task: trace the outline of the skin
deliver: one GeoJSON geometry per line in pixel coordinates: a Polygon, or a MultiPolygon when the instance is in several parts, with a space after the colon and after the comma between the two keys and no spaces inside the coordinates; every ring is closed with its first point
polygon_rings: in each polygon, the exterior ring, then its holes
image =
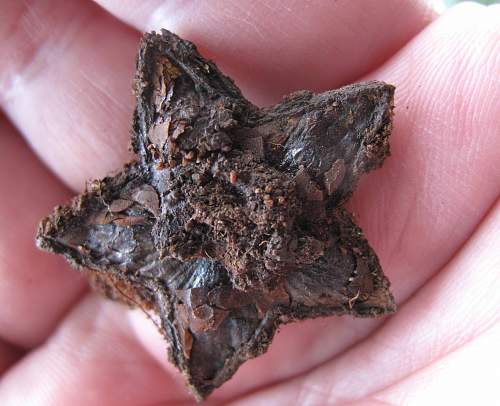
{"type": "Polygon", "coordinates": [[[200,50],[234,78],[253,102],[268,105],[294,89],[325,90],[361,79],[380,79],[396,85],[396,113],[391,144],[393,153],[382,168],[364,177],[350,204],[389,277],[400,310],[391,317],[373,320],[342,318],[319,319],[283,327],[267,354],[244,365],[230,382],[214,393],[206,404],[260,405],[265,404],[329,405],[432,404],[481,404],[494,401],[500,370],[498,366],[500,265],[500,104],[500,7],[461,4],[440,17],[422,2],[350,0],[307,5],[297,0],[271,8],[267,2],[202,2],[118,0],[81,1],[48,0],[32,1],[0,0],[0,186],[0,405],[145,405],[194,404],[176,371],[166,361],[163,340],[141,313],[102,299],[87,291],[85,281],[59,258],[37,251],[32,240],[37,221],[55,205],[83,188],[85,180],[102,176],[131,157],[127,152],[128,132],[133,104],[130,87],[139,32],[162,26],[198,43],[200,50]]]}

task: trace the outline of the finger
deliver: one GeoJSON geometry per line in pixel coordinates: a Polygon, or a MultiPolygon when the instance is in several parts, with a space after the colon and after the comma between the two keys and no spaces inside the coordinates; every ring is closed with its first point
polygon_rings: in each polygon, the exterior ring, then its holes
{"type": "Polygon", "coordinates": [[[500,342],[500,325],[495,326],[480,336],[441,359],[422,369],[413,373],[407,377],[370,397],[378,400],[385,404],[403,404],[408,405],[433,404],[487,404],[498,397],[497,383],[500,377],[497,359],[492,354],[498,353],[498,342],[500,342]],[[479,371],[472,375],[470,371],[479,371]]]}
{"type": "Polygon", "coordinates": [[[122,165],[123,161],[130,157],[127,152],[132,109],[131,81],[138,38],[138,34],[111,17],[97,6],[87,1],[46,0],[23,2],[8,0],[2,3],[2,22],[0,30],[0,101],[5,111],[50,168],[74,189],[83,189],[85,179],[103,176],[122,165]]]}
{"type": "Polygon", "coordinates": [[[45,344],[32,352],[5,374],[0,382],[0,402],[4,405],[91,405],[177,405],[184,399],[176,390],[175,382],[147,355],[130,335],[129,328],[125,317],[126,307],[90,295],[73,310],[45,344]]]}
{"type": "MultiPolygon", "coordinates": [[[[468,354],[471,347],[477,348],[479,344],[488,345],[484,348],[490,356],[495,352],[498,343],[491,339],[499,334],[500,320],[498,313],[500,299],[497,293],[500,288],[498,247],[500,243],[500,199],[474,234],[457,256],[432,280],[399,310],[397,314],[376,334],[320,368],[295,379],[266,390],[237,403],[243,405],[248,403],[287,404],[294,401],[298,403],[329,404],[346,403],[374,399],[392,404],[407,404],[401,396],[404,389],[406,396],[418,396],[418,393],[407,392],[409,388],[417,389],[423,382],[417,379],[426,371],[442,376],[443,368],[448,368],[456,362],[456,353],[468,354]]],[[[462,365],[471,383],[453,388],[459,395],[468,393],[475,386],[474,381],[488,381],[490,374],[494,372],[491,364],[484,364],[471,375],[471,365],[462,365]]],[[[447,378],[457,377],[456,371],[448,370],[447,378]]],[[[425,404],[422,398],[414,397],[418,404],[425,404]]],[[[429,395],[426,384],[423,396],[429,395]]]]}
{"type": "Polygon", "coordinates": [[[490,57],[500,53],[500,8],[489,8],[469,3],[454,8],[445,16],[425,30],[393,59],[371,75],[396,85],[396,109],[393,134],[391,142],[392,154],[382,169],[363,180],[353,200],[353,207],[368,238],[381,258],[383,267],[387,270],[400,300],[411,294],[448,261],[465,242],[499,196],[500,192],[500,139],[497,134],[500,123],[500,104],[493,102],[500,99],[500,83],[496,77],[500,67],[500,59],[490,57]]]}
{"type": "MultiPolygon", "coordinates": [[[[495,20],[487,9],[464,6],[456,9],[427,28],[377,73],[377,77],[397,84],[395,128],[392,140],[393,155],[382,169],[370,175],[355,195],[353,205],[391,280],[397,300],[401,304],[445,264],[466,241],[500,193],[500,171],[496,163],[499,159],[498,132],[500,114],[492,101],[500,98],[500,88],[494,76],[500,62],[490,57],[497,42],[495,38],[495,20]],[[435,56],[436,48],[442,51],[435,56]],[[451,106],[458,111],[450,112],[451,106]]],[[[381,325],[381,321],[356,320],[332,318],[325,320],[316,320],[284,327],[266,355],[245,364],[230,382],[213,396],[228,396],[303,372],[329,359],[365,337],[381,325]],[[296,348],[308,349],[297,353],[296,348]]],[[[162,344],[158,338],[156,344],[148,343],[153,352],[160,360],[162,344]]],[[[143,334],[141,322],[137,321],[137,334],[143,334]]]]}
{"type": "Polygon", "coordinates": [[[283,5],[271,5],[266,1],[238,2],[214,1],[201,2],[165,1],[154,0],[140,1],[96,0],[99,4],[120,18],[141,30],[167,28],[195,42],[231,76],[235,78],[247,97],[260,104],[276,103],[284,94],[296,89],[327,90],[352,81],[377,66],[395,52],[433,19],[434,14],[425,1],[404,2],[393,0],[383,2],[362,0],[306,4],[302,1],[290,1],[283,5]]]}
{"type": "Polygon", "coordinates": [[[37,250],[34,243],[34,236],[39,219],[58,202],[68,199],[68,192],[42,165],[11,126],[0,115],[0,186],[2,190],[2,196],[0,200],[0,337],[10,342],[23,347],[32,347],[43,341],[59,320],[83,290],[82,280],[76,272],[69,272],[62,259],[44,254],[37,250]]]}

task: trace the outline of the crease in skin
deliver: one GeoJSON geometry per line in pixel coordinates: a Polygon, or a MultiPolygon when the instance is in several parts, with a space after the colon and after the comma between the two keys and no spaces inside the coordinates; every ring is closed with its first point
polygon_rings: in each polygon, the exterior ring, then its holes
{"type": "Polygon", "coordinates": [[[9,368],[13,365],[23,356],[24,352],[21,348],[5,340],[0,339],[0,378],[3,373],[7,372],[9,368]]]}
{"type": "MultiPolygon", "coordinates": [[[[96,97],[88,102],[98,103],[102,110],[105,111],[110,103],[113,103],[118,106],[121,111],[128,114],[129,110],[127,100],[117,99],[109,90],[104,83],[104,85],[99,83],[86,72],[82,70],[81,76],[85,81],[86,86],[82,86],[83,89],[81,93],[80,97],[85,97],[87,93],[86,87],[94,88],[100,95],[100,97],[96,97]]],[[[110,110],[107,115],[111,115],[111,111],[110,110]]]]}
{"type": "Polygon", "coordinates": [[[411,203],[407,209],[402,224],[395,240],[394,248],[392,249],[389,257],[387,262],[390,264],[393,258],[397,258],[398,254],[401,250],[407,236],[407,232],[408,226],[412,220],[412,214],[417,206],[417,200],[415,195],[415,199],[411,199],[411,203]]]}

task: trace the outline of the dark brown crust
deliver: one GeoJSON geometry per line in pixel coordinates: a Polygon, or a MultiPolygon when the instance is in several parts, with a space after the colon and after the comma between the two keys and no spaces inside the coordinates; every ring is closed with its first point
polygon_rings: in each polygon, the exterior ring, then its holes
{"type": "Polygon", "coordinates": [[[169,359],[180,369],[197,399],[204,398],[233,375],[241,363],[266,351],[279,324],[312,317],[348,314],[359,317],[378,316],[395,310],[394,302],[376,256],[349,213],[342,207],[354,190],[361,174],[380,166],[389,153],[394,87],[381,82],[366,82],[319,94],[304,91],[293,93],[276,106],[260,109],[245,100],[233,82],[197,53],[195,46],[168,32],[145,34],[139,52],[135,85],[137,105],[134,115],[132,145],[139,161],[127,164],[121,173],[93,183],[68,206],[59,207],[40,224],[36,242],[40,248],[64,255],[74,267],[87,273],[95,289],[110,298],[141,308],[152,317],[169,343],[169,359]]]}

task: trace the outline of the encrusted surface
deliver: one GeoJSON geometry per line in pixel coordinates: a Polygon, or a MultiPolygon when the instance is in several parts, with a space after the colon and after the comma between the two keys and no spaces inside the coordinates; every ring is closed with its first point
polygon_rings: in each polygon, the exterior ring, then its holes
{"type": "Polygon", "coordinates": [[[382,82],[366,82],[319,94],[304,91],[293,93],[273,107],[259,109],[243,98],[238,88],[211,63],[199,55],[194,45],[168,32],[145,34],[139,52],[135,85],[137,105],[134,115],[132,145],[138,157],[117,175],[90,183],[89,190],[42,221],[37,236],[38,247],[64,255],[76,268],[88,273],[95,287],[111,298],[139,306],[157,317],[168,344],[170,360],[182,371],[196,398],[202,398],[231,377],[241,363],[266,351],[278,325],[300,319],[332,315],[375,316],[394,311],[394,302],[376,256],[343,205],[351,195],[361,174],[380,166],[389,152],[394,87],[382,82]]]}

